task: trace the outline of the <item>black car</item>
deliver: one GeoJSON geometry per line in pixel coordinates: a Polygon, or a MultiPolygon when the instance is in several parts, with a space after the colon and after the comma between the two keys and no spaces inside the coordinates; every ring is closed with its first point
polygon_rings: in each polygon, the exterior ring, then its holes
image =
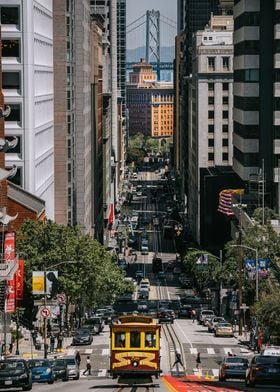
{"type": "Polygon", "coordinates": [[[220,366],[219,375],[219,380],[222,381],[226,381],[226,379],[230,378],[244,379],[249,363],[248,359],[243,357],[232,356],[228,356],[223,359],[223,360],[220,366]]]}
{"type": "Polygon", "coordinates": [[[84,329],[80,329],[76,330],[75,334],[73,337],[72,345],[91,345],[93,340],[91,332],[88,328],[82,328],[84,329]]]}
{"type": "Polygon", "coordinates": [[[189,305],[185,305],[181,306],[178,312],[178,317],[181,318],[190,318],[192,307],[189,305]]]}
{"type": "Polygon", "coordinates": [[[161,310],[159,313],[158,317],[159,323],[169,323],[173,324],[174,322],[174,312],[167,309],[168,310],[161,310]]]}
{"type": "Polygon", "coordinates": [[[55,380],[69,381],[69,373],[66,360],[62,358],[58,358],[50,361],[52,368],[55,380]]]}
{"type": "Polygon", "coordinates": [[[280,356],[257,355],[253,357],[248,368],[246,372],[245,381],[245,385],[254,387],[257,384],[266,384],[270,385],[275,384],[280,386],[280,356]]]}
{"type": "Polygon", "coordinates": [[[28,391],[32,389],[32,375],[31,371],[28,366],[26,361],[22,359],[8,359],[4,360],[0,360],[0,388],[6,388],[4,389],[12,388],[16,388],[21,387],[23,391],[28,391]]]}

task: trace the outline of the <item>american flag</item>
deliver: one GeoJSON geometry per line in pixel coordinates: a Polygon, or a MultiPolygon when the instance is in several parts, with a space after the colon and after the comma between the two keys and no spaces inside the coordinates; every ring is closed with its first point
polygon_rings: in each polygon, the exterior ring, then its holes
{"type": "Polygon", "coordinates": [[[225,189],[227,190],[222,190],[219,194],[219,205],[217,210],[227,216],[234,216],[234,212],[232,210],[232,194],[237,194],[241,195],[244,194],[244,189],[225,189]]]}

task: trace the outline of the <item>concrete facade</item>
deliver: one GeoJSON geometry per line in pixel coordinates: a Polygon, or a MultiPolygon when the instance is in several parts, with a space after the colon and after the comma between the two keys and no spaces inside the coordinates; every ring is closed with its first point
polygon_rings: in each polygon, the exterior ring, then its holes
{"type": "Polygon", "coordinates": [[[49,219],[54,219],[54,103],[53,70],[53,2],[49,0],[32,0],[28,1],[20,0],[0,0],[0,7],[2,18],[2,33],[3,47],[2,51],[3,83],[3,90],[6,103],[12,107],[12,114],[5,122],[5,132],[8,137],[19,136],[19,144],[16,150],[6,154],[6,167],[8,168],[15,164],[19,168],[13,181],[29,192],[43,199],[46,203],[46,214],[49,219]]]}

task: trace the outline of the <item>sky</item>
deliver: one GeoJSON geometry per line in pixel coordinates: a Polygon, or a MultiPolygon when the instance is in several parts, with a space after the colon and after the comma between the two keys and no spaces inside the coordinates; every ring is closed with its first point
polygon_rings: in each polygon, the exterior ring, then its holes
{"type": "MultiPolygon", "coordinates": [[[[161,16],[169,18],[176,22],[177,20],[177,0],[126,0],[127,20],[127,25],[140,17],[145,14],[147,10],[152,10],[152,9],[160,11],[161,16]]],[[[141,36],[144,42],[144,38],[145,32],[143,25],[142,28],[140,28],[134,32],[129,33],[130,38],[127,40],[128,47],[139,46],[136,44],[136,40],[139,40],[139,36],[141,36]],[[133,41],[135,44],[134,46],[133,41]]],[[[168,36],[173,35],[172,40],[176,34],[176,30],[168,29],[169,28],[164,29],[161,26],[162,34],[162,44],[169,44],[170,38],[169,40],[168,36]]]]}

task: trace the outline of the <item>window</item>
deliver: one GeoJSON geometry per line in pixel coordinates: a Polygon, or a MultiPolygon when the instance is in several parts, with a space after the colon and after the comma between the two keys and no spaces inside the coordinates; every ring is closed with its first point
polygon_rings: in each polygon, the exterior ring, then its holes
{"type": "Polygon", "coordinates": [[[228,96],[224,96],[223,95],[222,100],[223,105],[228,105],[229,101],[229,100],[228,96]]]}
{"type": "Polygon", "coordinates": [[[125,347],[126,343],[125,334],[125,332],[116,332],[115,335],[115,347],[125,347]]]}
{"type": "Polygon", "coordinates": [[[19,7],[12,7],[2,6],[1,9],[1,24],[4,24],[2,25],[8,24],[19,25],[19,7]]]}
{"type": "Polygon", "coordinates": [[[209,98],[208,96],[208,104],[210,105],[214,105],[214,96],[210,96],[209,98]]]}
{"type": "Polygon", "coordinates": [[[208,119],[214,119],[214,111],[208,111],[208,119]]]}
{"type": "Polygon", "coordinates": [[[208,139],[208,147],[214,147],[214,139],[208,139]]]}
{"type": "Polygon", "coordinates": [[[130,332],[130,347],[140,347],[140,332],[130,332]]]}
{"type": "Polygon", "coordinates": [[[250,81],[254,82],[258,82],[259,80],[259,69],[246,69],[245,72],[245,81],[251,82],[250,81]]]}
{"type": "Polygon", "coordinates": [[[145,335],[145,347],[156,347],[156,337],[154,332],[146,332],[145,335]]]}
{"type": "Polygon", "coordinates": [[[19,57],[20,52],[19,49],[19,40],[2,40],[2,57],[19,57]]]}
{"type": "Polygon", "coordinates": [[[8,104],[11,108],[11,112],[9,116],[5,118],[5,121],[10,122],[20,122],[21,120],[21,115],[20,104],[8,104]]]}
{"type": "Polygon", "coordinates": [[[2,74],[2,85],[3,89],[9,89],[20,90],[20,72],[6,72],[5,70],[2,74]]]}
{"type": "MultiPolygon", "coordinates": [[[[21,144],[21,136],[17,136],[18,140],[18,141],[17,145],[13,148],[9,149],[6,153],[14,153],[21,154],[22,151],[20,150],[22,149],[21,146],[22,142],[21,144]]],[[[9,141],[13,141],[14,139],[14,137],[12,136],[5,136],[5,139],[9,141]]]]}
{"type": "Polygon", "coordinates": [[[222,160],[224,161],[228,161],[228,153],[222,153],[222,160]]]}
{"type": "Polygon", "coordinates": [[[208,161],[214,161],[214,153],[208,153],[208,161]]]}
{"type": "Polygon", "coordinates": [[[224,91],[228,91],[229,89],[229,83],[223,83],[222,86],[222,90],[224,91]]]}
{"type": "Polygon", "coordinates": [[[214,83],[210,82],[209,84],[208,82],[208,91],[214,91],[214,83]]]}
{"type": "Polygon", "coordinates": [[[214,71],[215,69],[215,57],[208,57],[208,69],[214,71]]]}
{"type": "MultiPolygon", "coordinates": [[[[20,186],[24,185],[22,183],[22,167],[17,167],[17,171],[15,175],[14,176],[9,178],[9,182],[10,181],[15,184],[19,186],[20,186]]],[[[6,167],[6,170],[11,170],[11,167],[6,167]]]]}
{"type": "Polygon", "coordinates": [[[227,125],[229,124],[223,124],[222,128],[222,132],[224,133],[228,133],[229,126],[227,125]]]}
{"type": "Polygon", "coordinates": [[[229,62],[230,58],[228,57],[223,57],[222,60],[222,66],[224,70],[229,70],[229,62]]]}
{"type": "Polygon", "coordinates": [[[208,133],[214,133],[214,124],[208,124],[208,133]]]}
{"type": "Polygon", "coordinates": [[[222,139],[222,145],[223,147],[227,147],[228,145],[228,139],[222,139]]]}
{"type": "Polygon", "coordinates": [[[228,119],[229,115],[229,112],[227,111],[223,111],[222,114],[222,118],[224,119],[228,119]]]}

